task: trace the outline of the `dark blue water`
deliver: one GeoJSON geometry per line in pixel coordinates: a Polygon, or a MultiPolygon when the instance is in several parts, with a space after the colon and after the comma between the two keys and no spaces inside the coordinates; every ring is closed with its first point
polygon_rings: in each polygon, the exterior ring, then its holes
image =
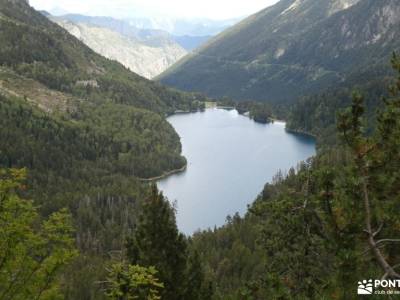
{"type": "Polygon", "coordinates": [[[177,201],[177,221],[179,229],[187,234],[191,234],[198,229],[206,229],[210,227],[223,225],[227,216],[238,212],[242,215],[246,210],[248,204],[252,203],[262,190],[265,183],[271,181],[278,170],[286,171],[291,167],[295,167],[299,162],[315,155],[315,143],[314,139],[299,135],[290,134],[285,131],[285,124],[277,122],[267,125],[257,123],[244,116],[239,115],[235,110],[208,109],[203,113],[185,114],[175,115],[167,119],[180,135],[183,148],[183,155],[188,159],[188,169],[183,173],[173,175],[158,182],[158,186],[171,201],[177,201]]]}

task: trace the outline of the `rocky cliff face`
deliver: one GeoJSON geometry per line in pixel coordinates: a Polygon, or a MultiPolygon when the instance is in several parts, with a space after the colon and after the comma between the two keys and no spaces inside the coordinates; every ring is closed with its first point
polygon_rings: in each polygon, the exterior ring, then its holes
{"type": "Polygon", "coordinates": [[[119,62],[132,71],[144,77],[150,79],[161,73],[181,58],[186,55],[187,51],[177,44],[161,36],[156,40],[155,36],[147,43],[133,37],[129,38],[115,31],[102,27],[81,23],[76,23],[66,20],[58,18],[53,18],[53,20],[96,52],[108,58],[119,62]]]}

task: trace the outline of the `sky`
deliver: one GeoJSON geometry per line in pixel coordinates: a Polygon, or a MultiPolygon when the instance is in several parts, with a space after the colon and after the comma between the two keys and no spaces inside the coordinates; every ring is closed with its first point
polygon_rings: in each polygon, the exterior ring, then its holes
{"type": "Polygon", "coordinates": [[[135,17],[156,17],[193,18],[203,18],[219,20],[237,18],[243,17],[254,13],[279,1],[277,0],[30,0],[30,4],[37,9],[50,11],[56,8],[72,13],[76,13],[88,15],[109,16],[122,18],[135,17]]]}

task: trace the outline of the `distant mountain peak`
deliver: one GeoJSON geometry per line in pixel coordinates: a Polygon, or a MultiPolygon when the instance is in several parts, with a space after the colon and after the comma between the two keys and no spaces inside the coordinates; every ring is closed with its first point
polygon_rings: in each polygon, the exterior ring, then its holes
{"type": "Polygon", "coordinates": [[[50,18],[57,23],[96,52],[107,58],[118,61],[132,71],[140,75],[149,79],[153,78],[158,75],[185,55],[188,52],[179,45],[165,32],[160,31],[142,30],[129,26],[123,21],[107,17],[91,17],[80,15],[66,15],[62,17],[55,17],[50,18]]]}
{"type": "Polygon", "coordinates": [[[53,7],[49,12],[51,12],[49,13],[55,16],[60,16],[68,14],[69,12],[62,8],[58,6],[53,7]]]}

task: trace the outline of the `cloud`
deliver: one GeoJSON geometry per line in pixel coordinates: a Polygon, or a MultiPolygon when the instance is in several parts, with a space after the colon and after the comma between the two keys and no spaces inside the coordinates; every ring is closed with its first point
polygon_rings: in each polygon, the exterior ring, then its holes
{"type": "Polygon", "coordinates": [[[277,0],[243,0],[239,1],[225,0],[203,0],[201,1],[187,0],[96,0],[31,0],[30,2],[36,9],[51,10],[56,7],[74,13],[120,17],[141,16],[166,16],[184,18],[193,18],[202,17],[214,19],[225,19],[245,16],[256,12],[279,1],[277,0]]]}

